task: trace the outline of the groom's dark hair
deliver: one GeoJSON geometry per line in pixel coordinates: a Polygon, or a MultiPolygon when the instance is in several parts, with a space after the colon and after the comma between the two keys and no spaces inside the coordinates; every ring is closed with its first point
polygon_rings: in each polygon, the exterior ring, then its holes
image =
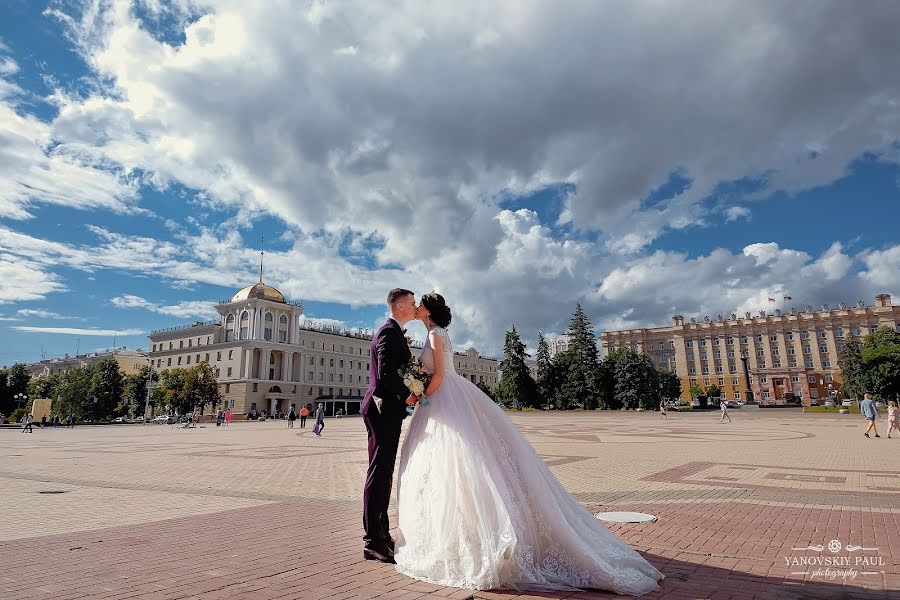
{"type": "Polygon", "coordinates": [[[404,297],[408,295],[414,295],[414,292],[406,289],[400,288],[394,288],[388,293],[387,298],[387,304],[392,307],[395,303],[395,302],[404,297]]]}

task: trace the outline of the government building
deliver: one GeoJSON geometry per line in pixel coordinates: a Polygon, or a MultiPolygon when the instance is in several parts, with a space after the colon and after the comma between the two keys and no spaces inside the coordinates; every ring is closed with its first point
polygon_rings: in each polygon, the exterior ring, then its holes
{"type": "Polygon", "coordinates": [[[61,358],[46,359],[38,362],[25,365],[32,378],[38,378],[61,374],[70,369],[91,367],[104,360],[112,358],[116,360],[123,375],[129,375],[139,373],[141,368],[149,365],[149,359],[143,351],[122,347],[102,351],[92,352],[70,356],[68,354],[61,358]]]}
{"type": "Polygon", "coordinates": [[[900,307],[893,307],[890,294],[879,294],[873,306],[867,306],[863,300],[851,307],[843,303],[836,308],[824,306],[817,310],[809,306],[802,310],[761,312],[757,315],[704,317],[700,322],[694,317],[686,324],[682,315],[674,316],[670,327],[633,329],[604,332],[601,336],[601,352],[605,357],[612,349],[627,348],[647,354],[658,368],[676,372],[682,383],[682,400],[691,401],[689,388],[695,385],[705,388],[715,383],[726,400],[748,400],[747,390],[752,391],[754,401],[762,403],[783,403],[786,398],[796,397],[806,404],[835,394],[841,382],[838,354],[848,336],[863,337],[885,325],[900,332],[900,307]]]}
{"type": "MultiPolygon", "coordinates": [[[[288,301],[280,291],[263,283],[260,276],[260,282],[242,289],[231,298],[217,304],[218,320],[154,331],[150,335],[150,359],[154,370],[187,368],[206,361],[215,371],[226,406],[232,410],[236,417],[261,414],[277,415],[323,402],[328,416],[340,412],[345,415],[358,414],[362,398],[369,384],[371,334],[344,330],[336,327],[311,324],[301,319],[303,308],[301,303],[288,301]]],[[[455,354],[456,371],[476,383],[482,383],[492,390],[497,387],[499,362],[495,359],[481,356],[473,347],[455,354]]]]}

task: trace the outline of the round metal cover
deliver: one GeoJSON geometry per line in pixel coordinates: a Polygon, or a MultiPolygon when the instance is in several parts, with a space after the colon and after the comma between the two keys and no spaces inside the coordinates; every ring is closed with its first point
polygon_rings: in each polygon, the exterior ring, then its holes
{"type": "Polygon", "coordinates": [[[655,522],[659,519],[653,515],[644,513],[628,512],[615,512],[605,512],[597,513],[595,517],[604,521],[616,523],[636,523],[655,522]]]}

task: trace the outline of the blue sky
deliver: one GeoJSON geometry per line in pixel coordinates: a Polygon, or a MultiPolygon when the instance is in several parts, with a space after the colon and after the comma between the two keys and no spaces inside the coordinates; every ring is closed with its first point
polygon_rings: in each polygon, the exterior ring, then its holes
{"type": "Polygon", "coordinates": [[[708,16],[650,2],[631,2],[613,17],[594,6],[581,15],[559,15],[541,2],[489,8],[470,20],[412,5],[391,9],[376,2],[358,9],[316,4],[268,10],[242,2],[7,2],[0,26],[0,232],[0,365],[119,345],[146,347],[148,331],[214,317],[213,304],[257,280],[260,239],[265,237],[266,281],[304,304],[307,316],[362,329],[375,327],[386,313],[381,300],[392,286],[441,291],[454,309],[454,342],[497,355],[506,329],[515,324],[533,346],[538,331],[562,332],[577,301],[585,305],[598,329],[665,325],[674,312],[698,315],[766,308],[769,295],[791,295],[796,305],[872,301],[876,292],[900,293],[900,241],[896,232],[900,147],[898,42],[884,24],[900,24],[900,8],[824,2],[806,19],[779,6],[728,4],[708,16]],[[840,35],[823,36],[837,22],[840,35]]]}

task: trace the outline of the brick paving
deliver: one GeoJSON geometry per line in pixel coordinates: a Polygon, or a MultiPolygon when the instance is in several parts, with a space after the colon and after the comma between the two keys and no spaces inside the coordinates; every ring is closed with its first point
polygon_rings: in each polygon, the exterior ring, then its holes
{"type": "MultiPolygon", "coordinates": [[[[0,508],[5,518],[0,531],[0,599],[148,599],[479,598],[493,600],[547,598],[613,598],[609,593],[521,594],[441,588],[405,578],[388,566],[361,560],[361,484],[366,462],[364,428],[357,418],[329,420],[322,438],[275,421],[185,430],[167,426],[118,426],[36,430],[31,436],[9,428],[0,428],[0,508]]],[[[656,415],[631,413],[515,414],[513,418],[568,489],[591,510],[633,510],[658,515],[657,523],[610,526],[668,576],[659,592],[644,597],[654,599],[900,598],[900,440],[864,439],[859,416],[814,415],[780,411],[732,412],[734,423],[719,424],[717,413],[656,415]],[[827,557],[838,563],[826,569],[801,563],[827,557]],[[834,540],[841,547],[833,553],[827,545],[834,540]]]]}

